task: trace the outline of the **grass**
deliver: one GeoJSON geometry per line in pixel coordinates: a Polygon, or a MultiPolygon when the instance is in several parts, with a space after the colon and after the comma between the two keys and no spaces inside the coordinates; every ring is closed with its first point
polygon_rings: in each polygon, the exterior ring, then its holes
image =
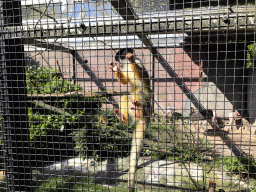
{"type": "Polygon", "coordinates": [[[125,188],[121,186],[114,187],[104,186],[99,184],[91,179],[87,179],[86,177],[77,177],[71,176],[73,177],[51,177],[46,181],[42,182],[37,188],[38,189],[34,189],[34,192],[61,192],[80,191],[113,191],[111,190],[118,191],[129,191],[125,188]]]}

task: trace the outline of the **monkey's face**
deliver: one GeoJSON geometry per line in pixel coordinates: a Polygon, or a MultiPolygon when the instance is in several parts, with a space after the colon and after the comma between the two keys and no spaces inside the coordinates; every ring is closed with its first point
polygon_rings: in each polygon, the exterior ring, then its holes
{"type": "Polygon", "coordinates": [[[121,59],[119,63],[119,65],[120,69],[124,68],[131,63],[130,62],[126,57],[125,57],[121,59]]]}
{"type": "Polygon", "coordinates": [[[122,69],[124,65],[122,62],[117,62],[117,64],[120,70],[121,69],[122,69]]]}

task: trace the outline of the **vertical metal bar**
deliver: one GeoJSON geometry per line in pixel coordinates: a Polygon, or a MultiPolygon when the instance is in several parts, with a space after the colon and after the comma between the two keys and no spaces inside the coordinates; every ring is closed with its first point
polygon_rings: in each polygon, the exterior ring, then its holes
{"type": "MultiPolygon", "coordinates": [[[[150,55],[152,55],[152,59],[151,72],[151,82],[152,94],[151,92],[152,101],[156,100],[155,99],[154,94],[155,90],[154,92],[155,86],[154,88],[155,78],[155,58],[153,54],[150,55]]],[[[154,103],[152,106],[152,112],[154,112],[154,103]]]]}
{"type": "Polygon", "coordinates": [[[4,27],[9,26],[21,26],[22,22],[21,13],[21,1],[6,1],[1,1],[1,60],[1,76],[0,80],[1,108],[1,119],[3,135],[3,144],[6,178],[6,191],[31,191],[30,185],[31,177],[31,171],[29,159],[30,159],[29,148],[29,134],[26,101],[26,79],[23,46],[19,34],[14,32],[4,32],[4,27]]]}
{"type": "Polygon", "coordinates": [[[74,83],[76,84],[76,59],[73,55],[72,59],[73,57],[73,77],[72,78],[74,83]]]}

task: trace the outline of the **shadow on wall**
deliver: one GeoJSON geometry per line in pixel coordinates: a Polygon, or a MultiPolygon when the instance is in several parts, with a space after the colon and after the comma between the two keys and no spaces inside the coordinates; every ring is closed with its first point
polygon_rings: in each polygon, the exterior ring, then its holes
{"type": "MultiPolygon", "coordinates": [[[[205,75],[205,78],[203,78],[203,86],[193,93],[205,108],[210,109],[217,112],[219,117],[227,117],[231,111],[237,110],[243,117],[247,117],[247,95],[245,94],[246,90],[247,78],[245,64],[246,66],[246,51],[244,51],[245,44],[239,43],[234,44],[230,43],[231,44],[223,44],[219,45],[217,44],[201,46],[200,50],[198,46],[185,46],[184,49],[194,63],[200,66],[205,75]]],[[[190,109],[191,106],[196,109],[190,102],[186,102],[185,109],[190,109]]]]}

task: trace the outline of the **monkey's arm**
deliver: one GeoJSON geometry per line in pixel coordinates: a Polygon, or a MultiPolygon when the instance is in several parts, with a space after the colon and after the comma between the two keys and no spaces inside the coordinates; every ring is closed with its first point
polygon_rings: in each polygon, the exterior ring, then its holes
{"type": "Polygon", "coordinates": [[[131,65],[131,73],[135,73],[130,76],[133,78],[142,78],[143,76],[143,71],[142,66],[140,66],[136,61],[135,63],[135,58],[133,54],[132,53],[128,53],[126,56],[126,57],[129,61],[131,65]]]}
{"type": "Polygon", "coordinates": [[[128,73],[128,79],[132,86],[136,87],[136,90],[141,91],[139,90],[143,89],[142,94],[149,94],[151,93],[149,75],[145,68],[144,67],[140,59],[136,58],[135,57],[132,53],[128,53],[126,56],[127,60],[128,60],[130,65],[128,73]]]}
{"type": "Polygon", "coordinates": [[[125,85],[128,83],[128,79],[122,71],[120,71],[120,70],[117,63],[111,62],[109,67],[112,71],[119,82],[125,85]]]}
{"type": "Polygon", "coordinates": [[[140,79],[144,78],[143,77],[143,72],[142,67],[140,67],[137,63],[133,63],[132,62],[131,67],[132,72],[134,72],[133,78],[140,79]]]}
{"type": "Polygon", "coordinates": [[[116,77],[119,82],[125,85],[128,83],[128,79],[127,78],[124,74],[123,72],[114,72],[115,77],[116,77]]]}

